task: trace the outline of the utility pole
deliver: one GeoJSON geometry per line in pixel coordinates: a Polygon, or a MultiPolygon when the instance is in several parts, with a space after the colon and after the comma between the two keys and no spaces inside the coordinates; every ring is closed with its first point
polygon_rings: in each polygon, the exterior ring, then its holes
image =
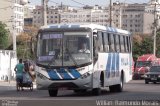
{"type": "Polygon", "coordinates": [[[48,0],[42,0],[42,13],[43,25],[46,26],[47,24],[47,4],[48,0]]]}
{"type": "Polygon", "coordinates": [[[110,27],[112,27],[112,0],[110,0],[110,27]]]}
{"type": "Polygon", "coordinates": [[[156,39],[157,25],[157,16],[156,12],[157,10],[156,9],[157,5],[155,1],[154,8],[154,42],[153,49],[153,53],[156,57],[156,39]]]}
{"type": "Polygon", "coordinates": [[[119,23],[120,21],[119,27],[121,30],[122,26],[122,9],[121,4],[119,4],[120,8],[120,14],[119,18],[120,16],[119,21],[120,19],[119,23]]]}

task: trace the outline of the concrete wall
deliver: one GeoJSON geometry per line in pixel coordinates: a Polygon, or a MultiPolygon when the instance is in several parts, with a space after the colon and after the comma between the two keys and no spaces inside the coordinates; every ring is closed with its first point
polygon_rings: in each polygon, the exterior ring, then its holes
{"type": "Polygon", "coordinates": [[[15,75],[14,68],[17,63],[16,52],[15,51],[1,50],[0,51],[0,80],[3,80],[1,81],[6,80],[11,80],[15,78],[15,75]]]}

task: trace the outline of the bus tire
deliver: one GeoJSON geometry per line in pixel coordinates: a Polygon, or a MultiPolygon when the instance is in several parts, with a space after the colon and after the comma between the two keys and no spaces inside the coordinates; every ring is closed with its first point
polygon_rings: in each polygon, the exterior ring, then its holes
{"type": "Polygon", "coordinates": [[[101,93],[101,88],[95,88],[93,89],[92,90],[92,94],[96,96],[100,95],[101,93]]]}
{"type": "Polygon", "coordinates": [[[110,92],[115,92],[116,90],[116,89],[115,85],[111,85],[113,86],[109,86],[109,88],[110,92]]]}
{"type": "Polygon", "coordinates": [[[123,84],[124,80],[122,79],[124,79],[124,75],[122,71],[121,73],[120,84],[116,85],[115,84],[117,92],[122,92],[123,90],[123,84]]]}
{"type": "Polygon", "coordinates": [[[58,92],[58,89],[53,89],[55,90],[48,90],[50,97],[54,97],[57,96],[58,92]]]}

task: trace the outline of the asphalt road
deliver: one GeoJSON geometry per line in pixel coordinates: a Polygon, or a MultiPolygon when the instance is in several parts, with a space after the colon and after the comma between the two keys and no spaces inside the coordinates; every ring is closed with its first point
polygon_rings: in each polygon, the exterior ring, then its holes
{"type": "MultiPolygon", "coordinates": [[[[2,100],[0,104],[0,105],[7,106],[2,104],[4,103],[13,102],[19,103],[15,106],[22,106],[20,105],[26,106],[30,104],[34,105],[45,106],[55,106],[78,106],[103,105],[110,105],[119,104],[119,100],[120,102],[120,103],[124,101],[129,101],[138,103],[131,106],[138,105],[140,102],[142,106],[143,105],[142,103],[143,101],[147,101],[148,105],[146,106],[150,106],[152,102],[153,104],[153,106],[157,106],[160,105],[160,103],[158,103],[160,100],[160,84],[152,84],[154,83],[146,84],[145,85],[144,80],[134,80],[124,85],[124,91],[120,93],[111,93],[108,88],[106,88],[102,90],[102,94],[99,96],[93,96],[91,92],[92,91],[89,91],[85,93],[77,94],[70,90],[60,90],[57,97],[49,97],[48,92],[49,91],[43,90],[38,90],[34,89],[33,91],[28,90],[30,89],[26,89],[23,91],[17,92],[15,87],[13,83],[12,86],[7,84],[4,86],[0,86],[0,100],[2,100]],[[102,104],[99,104],[99,102],[102,102],[102,104]]],[[[122,106],[125,106],[123,103],[122,106]]],[[[126,106],[127,106],[129,105],[127,103],[126,106]]]]}

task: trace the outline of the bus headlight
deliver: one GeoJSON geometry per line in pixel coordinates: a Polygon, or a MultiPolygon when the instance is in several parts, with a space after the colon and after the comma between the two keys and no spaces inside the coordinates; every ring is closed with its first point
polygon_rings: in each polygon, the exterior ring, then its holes
{"type": "Polygon", "coordinates": [[[84,73],[81,77],[82,79],[86,78],[91,75],[88,71],[87,73],[84,73]]]}
{"type": "Polygon", "coordinates": [[[37,77],[38,77],[43,80],[46,80],[49,79],[40,73],[37,73],[37,77]]]}
{"type": "Polygon", "coordinates": [[[160,78],[160,75],[158,75],[158,78],[160,78]]]}

